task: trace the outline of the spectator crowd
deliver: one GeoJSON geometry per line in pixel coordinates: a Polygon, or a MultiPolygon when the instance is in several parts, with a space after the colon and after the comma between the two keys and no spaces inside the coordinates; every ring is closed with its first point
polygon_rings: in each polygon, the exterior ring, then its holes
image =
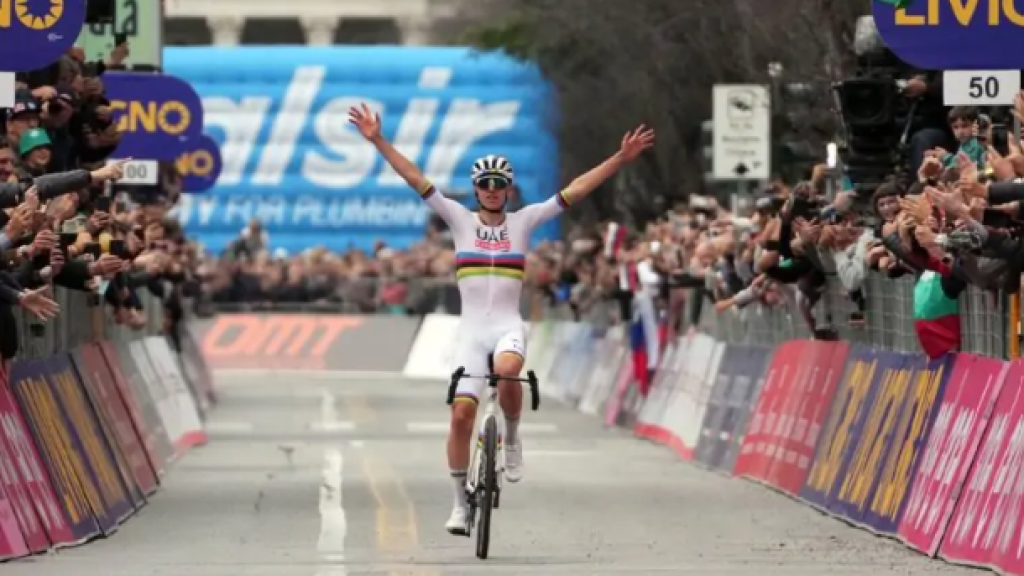
{"type": "Polygon", "coordinates": [[[76,322],[88,323],[86,311],[77,306],[104,310],[109,322],[141,331],[152,318],[163,318],[163,323],[148,328],[167,331],[173,338],[184,314],[184,298],[199,285],[193,281],[195,250],[186,241],[178,222],[165,216],[180,194],[180,181],[170,163],[163,166],[158,186],[129,186],[118,183],[124,172],[125,160],[109,161],[122,137],[104,92],[103,74],[106,70],[121,68],[130,51],[127,43],[116,47],[105,62],[86,62],[82,50],[73,49],[47,68],[17,76],[14,107],[2,111],[5,131],[0,143],[0,296],[0,353],[6,362],[26,346],[25,338],[44,335],[47,322],[60,315],[72,316],[76,322]],[[160,314],[144,314],[147,305],[161,308],[160,314]]]}
{"type": "MultiPolygon", "coordinates": [[[[829,179],[835,176],[823,165],[817,165],[807,180],[790,185],[775,181],[742,213],[732,213],[712,197],[693,196],[656,220],[638,226],[608,221],[569,230],[564,241],[541,243],[528,257],[526,314],[560,305],[576,318],[600,325],[637,318],[637,299],[652,302],[655,322],[678,328],[699,323],[703,315],[742,309],[753,303],[790,310],[816,338],[836,338],[831,318],[818,318],[814,310],[829,284],[841,284],[850,312],[842,321],[854,328],[886,318],[867,318],[868,296],[864,288],[865,278],[913,278],[913,327],[922,349],[932,358],[961,347],[960,297],[969,285],[991,292],[1019,289],[1021,260],[1020,204],[1024,197],[1024,160],[1020,140],[1011,133],[1005,147],[993,141],[992,122],[977,108],[958,107],[945,110],[946,131],[931,130],[910,178],[894,173],[868,196],[850,189],[830,193],[829,179]]],[[[320,304],[356,312],[425,313],[439,309],[459,312],[453,277],[454,254],[441,224],[433,223],[422,243],[401,252],[380,243],[372,253],[333,254],[317,248],[295,256],[269,250],[266,235],[255,221],[221,259],[204,262],[201,272],[213,302],[267,306],[320,304]]],[[[1018,97],[1014,115],[1024,117],[1024,97],[1018,97]]]]}

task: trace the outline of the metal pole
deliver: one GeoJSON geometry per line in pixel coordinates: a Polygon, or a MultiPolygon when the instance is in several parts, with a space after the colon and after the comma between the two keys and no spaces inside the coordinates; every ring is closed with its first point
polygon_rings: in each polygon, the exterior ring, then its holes
{"type": "MultiPolygon", "coordinates": [[[[1008,316],[1007,329],[1007,355],[1008,359],[1018,359],[1021,355],[1021,290],[1019,286],[1015,292],[1008,294],[1007,303],[1007,312],[1008,316]]],[[[1018,143],[1020,141],[1021,127],[1020,120],[1014,116],[1013,125],[1013,136],[1018,143]]]]}

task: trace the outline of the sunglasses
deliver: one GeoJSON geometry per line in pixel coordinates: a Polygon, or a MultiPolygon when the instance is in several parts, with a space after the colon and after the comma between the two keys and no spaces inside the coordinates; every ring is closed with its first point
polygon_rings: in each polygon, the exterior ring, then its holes
{"type": "Polygon", "coordinates": [[[484,176],[475,180],[474,185],[478,188],[493,191],[499,191],[507,189],[511,186],[511,182],[506,178],[499,176],[484,176]]]}

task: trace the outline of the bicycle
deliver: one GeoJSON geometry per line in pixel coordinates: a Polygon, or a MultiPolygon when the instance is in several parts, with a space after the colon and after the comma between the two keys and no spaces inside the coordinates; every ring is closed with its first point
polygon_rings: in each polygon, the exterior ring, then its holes
{"type": "Polygon", "coordinates": [[[466,374],[463,366],[453,372],[449,386],[447,404],[453,403],[458,383],[462,378],[485,378],[488,383],[488,398],[481,423],[477,442],[473,451],[466,479],[466,489],[469,505],[469,525],[466,536],[470,538],[477,523],[477,510],[480,514],[476,545],[476,556],[482,560],[487,558],[489,549],[492,510],[500,507],[501,475],[504,471],[504,465],[499,463],[499,454],[502,450],[501,435],[498,430],[497,401],[499,380],[510,380],[528,384],[531,396],[531,407],[533,411],[539,410],[540,400],[538,381],[533,370],[527,370],[527,378],[504,378],[494,374],[482,376],[466,374]]]}

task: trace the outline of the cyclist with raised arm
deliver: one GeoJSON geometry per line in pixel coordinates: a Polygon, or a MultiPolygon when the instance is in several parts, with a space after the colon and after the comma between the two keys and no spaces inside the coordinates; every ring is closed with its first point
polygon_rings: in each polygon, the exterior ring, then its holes
{"type": "MultiPolygon", "coordinates": [[[[350,121],[377,149],[391,166],[450,227],[456,251],[456,273],[461,300],[462,313],[452,367],[462,366],[469,375],[495,374],[508,378],[517,378],[524,367],[526,348],[524,324],[520,314],[520,300],[530,234],[537,225],[556,217],[567,207],[581,200],[654,143],[654,131],[641,126],[625,134],[618,152],[596,167],[577,178],[547,201],[529,205],[515,212],[506,212],[507,194],[514,182],[514,172],[508,160],[500,156],[488,155],[473,162],[471,176],[478,207],[476,213],[443,195],[410,160],[403,155],[382,135],[380,116],[364,105],[350,109],[350,121]]],[[[466,378],[459,382],[452,409],[447,451],[455,501],[446,529],[456,535],[468,535],[470,516],[465,484],[478,402],[486,383],[483,378],[466,378]]],[[[505,478],[512,483],[520,481],[523,475],[522,442],[518,430],[523,394],[520,382],[501,380],[499,384],[499,402],[505,418],[505,478]]]]}

